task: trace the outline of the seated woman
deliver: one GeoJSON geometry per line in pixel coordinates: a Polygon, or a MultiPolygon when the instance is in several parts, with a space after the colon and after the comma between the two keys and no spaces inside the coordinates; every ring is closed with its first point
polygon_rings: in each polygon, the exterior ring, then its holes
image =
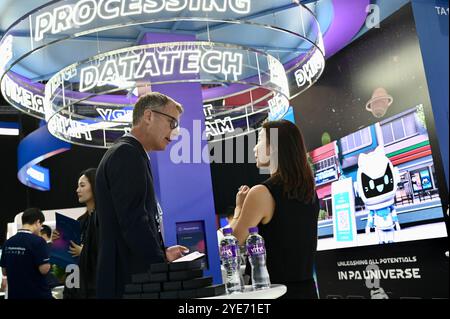
{"type": "Polygon", "coordinates": [[[258,142],[254,149],[257,167],[261,168],[266,167],[270,169],[270,178],[260,185],[250,188],[246,186],[241,186],[236,196],[236,205],[234,218],[230,225],[233,229],[234,234],[241,245],[245,244],[249,227],[258,226],[260,235],[264,238],[265,242],[267,258],[267,267],[272,283],[287,285],[287,292],[282,298],[293,298],[316,299],[317,295],[313,274],[313,269],[317,244],[317,228],[319,208],[319,202],[315,190],[314,176],[307,158],[307,154],[302,134],[298,128],[291,122],[283,120],[264,123],[258,138],[258,142]]]}

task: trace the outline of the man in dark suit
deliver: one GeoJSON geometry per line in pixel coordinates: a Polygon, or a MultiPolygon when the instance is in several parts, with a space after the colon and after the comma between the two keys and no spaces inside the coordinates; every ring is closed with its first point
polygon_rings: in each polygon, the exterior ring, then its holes
{"type": "Polygon", "coordinates": [[[97,210],[99,226],[99,252],[97,274],[97,298],[122,298],[125,284],[130,283],[132,274],[146,272],[152,263],[170,262],[182,256],[188,249],[182,246],[176,246],[165,248],[160,231],[158,213],[158,205],[155,195],[149,159],[147,153],[151,151],[163,151],[177,133],[180,117],[183,110],[182,106],[167,96],[154,92],[141,97],[136,104],[133,111],[133,126],[131,132],[120,138],[105,154],[97,170],[96,180],[97,210]]]}

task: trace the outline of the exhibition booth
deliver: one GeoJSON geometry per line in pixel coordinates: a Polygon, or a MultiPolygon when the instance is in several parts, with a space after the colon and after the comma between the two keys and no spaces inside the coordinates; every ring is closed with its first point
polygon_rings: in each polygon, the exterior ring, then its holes
{"type": "MultiPolygon", "coordinates": [[[[26,207],[41,206],[45,213],[47,225],[55,229],[58,217],[76,219],[87,210],[72,200],[58,201],[61,192],[76,188],[75,176],[83,169],[96,166],[105,152],[118,138],[131,131],[133,108],[139,97],[151,92],[163,92],[184,106],[178,137],[164,152],[149,152],[156,196],[160,206],[165,246],[182,245],[204,254],[201,276],[211,278],[210,287],[220,286],[226,280],[221,263],[217,230],[227,224],[225,212],[234,202],[239,185],[256,185],[268,178],[268,171],[256,169],[253,149],[264,122],[284,119],[296,124],[303,133],[320,205],[317,232],[317,251],[314,266],[314,281],[320,299],[448,299],[448,134],[448,1],[404,0],[136,0],[34,0],[23,3],[6,0],[0,2],[0,79],[4,106],[17,113],[0,112],[0,127],[7,132],[0,140],[15,146],[15,167],[4,167],[23,188],[14,200],[27,205],[0,207],[0,230],[6,233],[0,240],[11,238],[21,226],[20,214],[26,207]],[[381,220],[394,217],[386,209],[395,212],[396,227],[388,234],[382,231],[381,220]],[[29,116],[33,124],[23,124],[29,116]]],[[[234,295],[219,291],[211,298],[238,299],[276,299],[286,294],[286,286],[275,282],[266,290],[253,290],[247,283],[245,291],[234,295]]],[[[54,292],[56,298],[63,297],[59,286],[54,292]]]]}

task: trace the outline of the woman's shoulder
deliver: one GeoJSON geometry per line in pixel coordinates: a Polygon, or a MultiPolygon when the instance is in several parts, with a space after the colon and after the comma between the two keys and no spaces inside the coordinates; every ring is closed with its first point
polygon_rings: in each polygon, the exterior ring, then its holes
{"type": "Polygon", "coordinates": [[[273,197],[277,197],[282,194],[283,186],[278,180],[274,178],[270,178],[258,185],[256,186],[260,186],[261,190],[267,190],[273,197]]]}
{"type": "Polygon", "coordinates": [[[260,184],[253,186],[250,190],[251,193],[252,191],[252,194],[260,196],[264,196],[270,194],[270,189],[264,184],[260,184]]]}
{"type": "Polygon", "coordinates": [[[266,186],[269,187],[282,187],[283,185],[283,183],[280,177],[278,176],[273,176],[267,179],[263,182],[261,184],[266,186]]]}
{"type": "Polygon", "coordinates": [[[86,212],[82,214],[82,215],[77,218],[77,222],[78,221],[80,222],[85,220],[87,219],[89,215],[87,211],[86,212]]]}
{"type": "Polygon", "coordinates": [[[252,199],[254,201],[267,204],[270,202],[274,201],[277,195],[273,191],[271,188],[267,187],[267,185],[263,184],[259,184],[254,186],[250,189],[250,190],[247,197],[252,199]]]}

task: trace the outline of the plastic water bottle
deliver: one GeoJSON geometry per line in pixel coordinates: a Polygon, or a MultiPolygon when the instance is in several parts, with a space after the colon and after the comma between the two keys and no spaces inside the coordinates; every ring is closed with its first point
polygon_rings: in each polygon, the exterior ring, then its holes
{"type": "Polygon", "coordinates": [[[226,228],[223,230],[224,236],[220,243],[220,255],[222,263],[226,273],[225,287],[228,294],[239,292],[243,291],[243,281],[241,277],[240,270],[240,253],[239,244],[236,238],[232,234],[232,228],[226,228]]]}
{"type": "Polygon", "coordinates": [[[266,253],[264,239],[258,233],[258,227],[250,227],[249,230],[249,235],[246,241],[246,247],[250,264],[251,264],[251,272],[252,286],[254,290],[270,288],[270,279],[268,271],[266,265],[266,253]]]}

